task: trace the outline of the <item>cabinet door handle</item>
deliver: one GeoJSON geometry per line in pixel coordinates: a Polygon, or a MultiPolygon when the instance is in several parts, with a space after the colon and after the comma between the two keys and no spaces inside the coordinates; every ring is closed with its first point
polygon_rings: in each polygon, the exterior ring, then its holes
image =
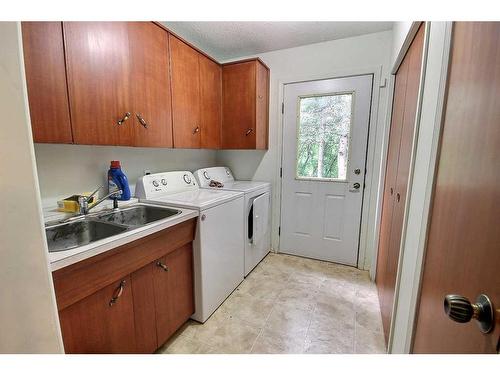
{"type": "Polygon", "coordinates": [[[148,125],[147,123],[142,116],[138,113],[136,113],[136,116],[139,122],[143,127],[147,129],[148,125]]]}
{"type": "Polygon", "coordinates": [[[130,112],[126,112],[124,116],[120,119],[117,122],[118,125],[121,125],[130,118],[131,114],[130,112]]]}
{"type": "Polygon", "coordinates": [[[396,197],[397,202],[400,202],[400,197],[401,199],[399,192],[398,194],[397,192],[396,197]]]}
{"type": "Polygon", "coordinates": [[[126,281],[124,280],[123,279],[120,283],[113,296],[109,303],[109,306],[112,307],[117,301],[121,296],[123,292],[126,281]]]}
{"type": "Polygon", "coordinates": [[[156,267],[157,266],[161,268],[166,272],[168,272],[169,271],[168,266],[159,261],[156,263],[156,267]]]}
{"type": "Polygon", "coordinates": [[[253,128],[248,128],[245,133],[246,136],[250,135],[253,131],[253,128]]]}
{"type": "Polygon", "coordinates": [[[193,135],[199,132],[200,130],[198,125],[193,131],[193,135]]]}

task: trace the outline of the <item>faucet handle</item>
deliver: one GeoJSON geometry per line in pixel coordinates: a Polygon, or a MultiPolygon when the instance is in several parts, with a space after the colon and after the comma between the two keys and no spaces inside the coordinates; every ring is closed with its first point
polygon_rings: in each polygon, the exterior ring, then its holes
{"type": "Polygon", "coordinates": [[[92,192],[89,196],[85,197],[88,200],[86,201],[90,201],[99,190],[104,187],[104,185],[100,185],[97,189],[92,192]]]}

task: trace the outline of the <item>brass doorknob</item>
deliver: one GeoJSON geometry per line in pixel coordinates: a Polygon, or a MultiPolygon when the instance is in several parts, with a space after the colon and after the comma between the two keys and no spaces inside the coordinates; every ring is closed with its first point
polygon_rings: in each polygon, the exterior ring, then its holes
{"type": "Polygon", "coordinates": [[[468,323],[472,318],[476,320],[481,332],[488,333],[492,331],[495,323],[493,306],[488,296],[482,294],[478,296],[475,304],[471,303],[467,298],[460,295],[451,294],[445,296],[444,303],[444,310],[447,316],[452,320],[459,323],[468,323]]]}

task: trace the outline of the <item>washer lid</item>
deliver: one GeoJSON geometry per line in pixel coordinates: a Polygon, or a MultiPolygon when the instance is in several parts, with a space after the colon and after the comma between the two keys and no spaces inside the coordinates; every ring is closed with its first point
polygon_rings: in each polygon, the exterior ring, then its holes
{"type": "Polygon", "coordinates": [[[149,202],[156,202],[184,208],[203,210],[219,205],[243,196],[244,193],[224,190],[220,191],[212,189],[198,189],[196,190],[187,191],[174,194],[170,194],[162,196],[157,196],[152,199],[148,199],[149,202]]]}

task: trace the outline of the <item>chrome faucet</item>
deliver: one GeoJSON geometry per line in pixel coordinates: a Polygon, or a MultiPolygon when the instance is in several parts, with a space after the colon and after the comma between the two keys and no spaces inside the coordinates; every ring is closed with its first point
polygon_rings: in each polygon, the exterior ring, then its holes
{"type": "MultiPolygon", "coordinates": [[[[89,213],[89,211],[101,203],[108,198],[114,195],[121,194],[123,193],[122,190],[118,189],[106,195],[95,202],[89,205],[89,202],[94,196],[104,185],[100,185],[91,195],[87,196],[79,196],[78,201],[80,208],[80,213],[81,215],[85,215],[89,213]]],[[[116,200],[115,198],[114,206],[116,209],[116,200]]]]}

